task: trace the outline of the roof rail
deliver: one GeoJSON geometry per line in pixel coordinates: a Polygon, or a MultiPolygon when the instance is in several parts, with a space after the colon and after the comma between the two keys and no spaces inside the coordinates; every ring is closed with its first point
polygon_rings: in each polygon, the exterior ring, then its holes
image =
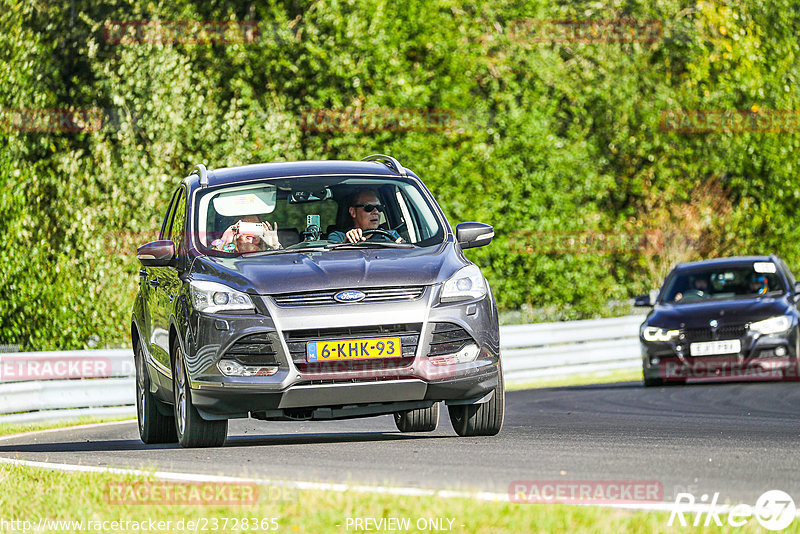
{"type": "Polygon", "coordinates": [[[398,160],[390,156],[381,154],[373,154],[362,159],[362,161],[373,161],[377,162],[382,163],[402,176],[408,176],[406,169],[400,164],[398,160]]]}
{"type": "Polygon", "coordinates": [[[201,163],[197,164],[190,174],[195,174],[199,175],[199,183],[201,187],[207,187],[209,183],[208,176],[208,172],[206,166],[201,163]]]}

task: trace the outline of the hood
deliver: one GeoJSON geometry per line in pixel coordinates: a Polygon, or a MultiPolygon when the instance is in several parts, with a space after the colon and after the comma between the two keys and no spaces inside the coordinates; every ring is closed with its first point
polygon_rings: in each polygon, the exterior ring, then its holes
{"type": "Polygon", "coordinates": [[[790,305],[785,295],[780,296],[742,299],[732,299],[691,303],[677,305],[673,304],[658,304],[646,321],[648,325],[674,329],[679,328],[700,328],[707,327],[710,320],[716,319],[720,326],[742,324],[756,321],[779,315],[785,315],[790,305]]]}
{"type": "Polygon", "coordinates": [[[459,257],[451,243],[444,243],[438,246],[410,249],[373,248],[369,249],[350,249],[314,252],[285,253],[246,258],[226,258],[203,256],[196,258],[192,266],[192,273],[195,278],[217,280],[241,291],[263,295],[271,295],[296,292],[376,287],[428,285],[444,281],[467,263],[459,257]]]}

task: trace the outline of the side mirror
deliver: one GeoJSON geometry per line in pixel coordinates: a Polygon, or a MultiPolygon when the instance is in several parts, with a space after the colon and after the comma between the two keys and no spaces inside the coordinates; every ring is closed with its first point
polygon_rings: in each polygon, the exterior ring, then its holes
{"type": "Polygon", "coordinates": [[[456,227],[456,238],[462,249],[484,246],[489,244],[494,236],[494,231],[492,226],[482,223],[474,222],[459,223],[456,227]]]}
{"type": "Polygon", "coordinates": [[[145,266],[168,266],[173,262],[176,256],[174,242],[169,240],[157,240],[141,246],[137,249],[137,259],[145,266]]]}
{"type": "Polygon", "coordinates": [[[799,281],[795,283],[794,290],[795,295],[800,294],[800,281],[799,281]]]}
{"type": "Polygon", "coordinates": [[[658,296],[659,290],[657,289],[653,289],[647,294],[641,295],[636,297],[634,301],[634,307],[652,307],[656,304],[658,296]]]}

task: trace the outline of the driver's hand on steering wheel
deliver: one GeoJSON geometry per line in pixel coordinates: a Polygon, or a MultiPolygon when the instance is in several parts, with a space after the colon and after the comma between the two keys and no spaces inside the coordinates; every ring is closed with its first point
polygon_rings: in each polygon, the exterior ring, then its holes
{"type": "Polygon", "coordinates": [[[350,243],[354,243],[366,240],[366,236],[364,236],[361,228],[355,228],[350,230],[345,234],[346,238],[350,243]]]}
{"type": "MultiPolygon", "coordinates": [[[[368,236],[364,236],[362,229],[357,227],[350,230],[345,234],[347,241],[351,243],[355,243],[366,240],[368,236]]],[[[401,237],[394,241],[398,243],[402,242],[402,237],[401,237]]]]}

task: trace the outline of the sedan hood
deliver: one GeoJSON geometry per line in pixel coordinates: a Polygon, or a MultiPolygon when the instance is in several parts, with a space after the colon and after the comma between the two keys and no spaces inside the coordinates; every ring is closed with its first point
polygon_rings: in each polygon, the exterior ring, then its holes
{"type": "Polygon", "coordinates": [[[238,290],[263,295],[271,295],[298,292],[375,287],[428,285],[444,281],[467,263],[458,256],[450,242],[439,246],[410,249],[373,248],[367,249],[344,249],[320,252],[283,253],[245,258],[241,257],[227,258],[203,256],[196,258],[192,267],[193,276],[199,279],[216,279],[238,290]]]}
{"type": "Polygon", "coordinates": [[[733,299],[681,304],[660,304],[656,306],[647,320],[647,324],[664,328],[700,328],[707,327],[710,320],[716,319],[721,326],[753,322],[777,315],[784,315],[790,305],[785,296],[748,299],[733,299]]]}

